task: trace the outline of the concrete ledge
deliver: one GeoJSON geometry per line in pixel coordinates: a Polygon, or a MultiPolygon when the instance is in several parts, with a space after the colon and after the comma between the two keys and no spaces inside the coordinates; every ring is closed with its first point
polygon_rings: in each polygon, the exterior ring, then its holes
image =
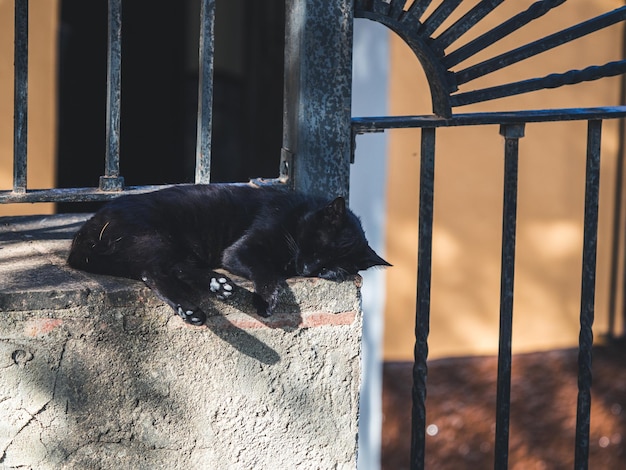
{"type": "Polygon", "coordinates": [[[290,280],[284,287],[277,314],[268,320],[253,316],[248,283],[243,282],[230,303],[208,300],[204,308],[211,314],[205,328],[187,326],[139,282],[85,274],[64,265],[71,237],[87,216],[66,215],[47,217],[0,218],[0,449],[1,468],[244,468],[355,468],[361,335],[360,278],[338,284],[314,278],[290,280]]]}

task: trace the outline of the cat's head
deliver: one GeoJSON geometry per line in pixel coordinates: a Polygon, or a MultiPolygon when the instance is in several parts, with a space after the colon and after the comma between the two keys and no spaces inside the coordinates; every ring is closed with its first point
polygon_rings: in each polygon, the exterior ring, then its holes
{"type": "Polygon", "coordinates": [[[344,198],[339,197],[317,210],[311,211],[304,215],[299,224],[295,240],[297,247],[294,258],[297,275],[311,277],[320,277],[331,280],[339,281],[374,266],[392,266],[378,255],[368,244],[359,220],[346,206],[344,198]]]}

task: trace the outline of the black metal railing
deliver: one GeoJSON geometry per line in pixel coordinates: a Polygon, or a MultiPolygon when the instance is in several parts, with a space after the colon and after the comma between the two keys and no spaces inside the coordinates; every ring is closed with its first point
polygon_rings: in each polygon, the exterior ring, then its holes
{"type": "Polygon", "coordinates": [[[581,300],[580,318],[578,403],[575,447],[576,469],[587,468],[589,439],[591,372],[596,264],[601,128],[604,119],[626,118],[626,106],[590,109],[570,109],[492,113],[463,114],[447,118],[432,116],[385,117],[377,118],[353,118],[352,123],[354,135],[396,128],[421,128],[421,145],[419,207],[418,278],[416,312],[416,338],[413,377],[412,448],[411,469],[424,469],[426,417],[425,410],[430,307],[431,267],[436,129],[440,127],[499,125],[501,134],[504,138],[504,173],[499,344],[497,388],[495,455],[495,469],[506,469],[508,464],[509,423],[511,372],[511,344],[514,289],[515,247],[517,212],[517,178],[518,142],[524,135],[525,123],[577,120],[588,120],[587,159],[581,300]]]}
{"type": "MultiPolygon", "coordinates": [[[[28,23],[29,0],[15,0],[15,24],[14,121],[13,190],[0,190],[0,203],[67,202],[88,202],[109,200],[123,193],[146,192],[160,188],[166,185],[136,186],[126,187],[120,172],[120,134],[122,39],[122,0],[108,0],[107,100],[106,105],[106,143],[104,173],[100,178],[98,187],[86,188],[70,188],[28,189],[27,178],[28,54],[28,23]]],[[[210,179],[214,41],[215,0],[202,0],[200,14],[199,63],[199,79],[195,183],[208,183],[210,179]]]]}
{"type": "MultiPolygon", "coordinates": [[[[517,208],[518,142],[524,135],[525,123],[580,120],[588,121],[583,257],[580,318],[578,396],[574,468],[588,469],[591,398],[591,373],[596,265],[601,128],[603,120],[626,117],[626,106],[505,112],[453,114],[453,108],[550,88],[554,88],[626,73],[626,60],[622,59],[600,65],[474,90],[458,91],[460,86],[508,66],[626,20],[626,7],[622,7],[478,63],[457,70],[452,69],[491,45],[563,4],[565,0],[541,0],[455,49],[454,43],[504,1],[481,1],[438,34],[437,32],[462,4],[461,0],[443,0],[433,9],[430,0],[416,0],[405,10],[406,0],[356,0],[354,15],[384,24],[405,41],[422,65],[429,83],[434,115],[352,119],[353,140],[360,134],[398,128],[421,128],[421,166],[420,171],[417,294],[416,308],[411,449],[410,464],[413,470],[423,469],[425,461],[427,366],[430,319],[431,256],[432,242],[436,129],[440,127],[499,125],[501,135],[505,138],[499,342],[495,420],[496,426],[494,466],[496,470],[508,469],[511,378],[511,349],[514,285],[517,208]]],[[[616,192],[616,199],[621,198],[621,183],[616,192]]],[[[622,233],[616,226],[615,237],[622,233]]],[[[615,218],[618,224],[620,215],[616,213],[615,218]]],[[[617,266],[612,270],[617,278],[617,266]]]]}

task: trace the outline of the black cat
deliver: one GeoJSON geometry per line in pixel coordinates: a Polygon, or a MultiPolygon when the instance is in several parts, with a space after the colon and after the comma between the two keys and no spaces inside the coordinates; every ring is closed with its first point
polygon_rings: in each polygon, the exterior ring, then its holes
{"type": "Polygon", "coordinates": [[[257,188],[247,185],[211,185],[176,186],[147,194],[122,196],[108,203],[83,225],[74,238],[68,260],[69,266],[91,272],[142,280],[189,324],[202,325],[207,318],[197,305],[199,294],[209,291],[222,300],[232,296],[233,282],[212,269],[220,267],[252,281],[255,289],[254,303],[259,315],[268,317],[276,306],[279,284],[287,278],[297,276],[317,277],[339,281],[373,266],[389,266],[368,245],[359,220],[346,206],[343,197],[328,201],[274,187],[257,188]]]}

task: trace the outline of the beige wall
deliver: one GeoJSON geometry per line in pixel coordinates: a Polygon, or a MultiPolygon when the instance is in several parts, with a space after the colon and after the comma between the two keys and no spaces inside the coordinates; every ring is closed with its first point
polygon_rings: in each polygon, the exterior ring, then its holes
{"type": "MultiPolygon", "coordinates": [[[[497,353],[500,269],[503,156],[503,141],[497,126],[437,130],[430,357],[473,354],[497,353]]],[[[578,341],[583,207],[585,172],[586,122],[529,124],[520,145],[519,189],[513,349],[517,352],[572,346],[578,341]]],[[[387,271],[385,360],[412,359],[417,253],[417,216],[420,130],[391,130],[389,140],[387,259],[395,266],[387,271]]],[[[471,87],[490,86],[618,60],[621,53],[621,25],[487,76],[471,87]]],[[[598,277],[596,300],[596,334],[606,331],[613,195],[618,137],[618,121],[605,122],[603,130],[598,277]]],[[[618,104],[620,79],[614,78],[456,109],[462,112],[575,107],[618,104]]],[[[431,107],[427,83],[417,60],[398,37],[391,33],[390,115],[431,114],[431,107]]],[[[574,0],[472,59],[468,63],[481,60],[623,5],[622,0],[574,0]]],[[[505,3],[486,19],[483,29],[497,24],[534,1],[520,0],[505,3]]],[[[467,9],[477,2],[466,2],[467,9]]]]}
{"type": "MultiPolygon", "coordinates": [[[[29,5],[29,72],[28,149],[28,185],[30,189],[54,187],[56,138],[56,95],[57,35],[59,0],[30,0],[29,5]]],[[[13,189],[13,92],[14,2],[10,0],[0,0],[0,190],[13,189]]],[[[0,216],[21,213],[51,213],[54,208],[51,204],[13,204],[0,206],[0,216]]]]}

